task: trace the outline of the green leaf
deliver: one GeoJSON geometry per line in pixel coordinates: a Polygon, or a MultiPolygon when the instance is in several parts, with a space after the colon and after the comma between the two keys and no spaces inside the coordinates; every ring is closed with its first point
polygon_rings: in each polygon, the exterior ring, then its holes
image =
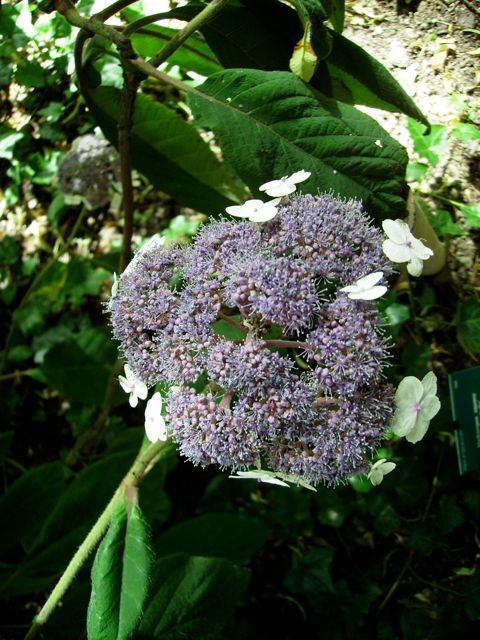
{"type": "Polygon", "coordinates": [[[265,525],[249,517],[225,513],[211,513],[186,520],[172,527],[156,538],[155,543],[155,550],[157,554],[162,556],[178,552],[183,552],[193,555],[212,557],[225,557],[239,564],[248,561],[254,554],[266,541],[269,535],[269,531],[265,525]]]}
{"type": "Polygon", "coordinates": [[[0,129],[0,157],[7,160],[11,160],[14,155],[14,149],[17,142],[25,137],[25,133],[16,132],[7,127],[2,125],[0,129]]]}
{"type": "Polygon", "coordinates": [[[480,352],[480,301],[474,297],[458,304],[455,318],[455,322],[457,331],[457,338],[461,346],[465,352],[475,354],[480,352]]]}
{"type": "MultiPolygon", "coordinates": [[[[360,104],[381,109],[392,112],[401,112],[419,121],[428,126],[429,122],[410,97],[392,75],[382,64],[363,49],[340,34],[330,30],[332,38],[332,46],[331,53],[325,61],[325,65],[332,85],[330,95],[336,99],[343,100],[352,104],[360,104]]],[[[325,80],[320,77],[321,67],[317,73],[318,81],[315,85],[322,91],[325,80]]]]}
{"type": "Polygon", "coordinates": [[[23,541],[25,543],[33,539],[40,529],[46,514],[50,513],[57,502],[64,488],[65,482],[65,471],[62,463],[57,461],[40,466],[24,473],[6,492],[0,499],[0,521],[9,525],[2,527],[2,534],[0,538],[0,551],[3,551],[23,541]]]}
{"type": "Polygon", "coordinates": [[[355,197],[363,201],[366,209],[379,220],[394,215],[395,210],[403,216],[405,205],[402,197],[407,156],[404,149],[395,141],[372,119],[351,107],[322,98],[291,73],[250,70],[229,70],[212,75],[189,99],[198,126],[212,129],[226,159],[254,192],[258,193],[258,186],[268,180],[302,169],[311,172],[312,176],[303,186],[305,191],[331,191],[344,197],[355,197]]]}
{"type": "Polygon", "coordinates": [[[480,131],[476,125],[468,123],[458,123],[452,128],[451,133],[454,137],[462,141],[480,140],[480,131]]]}
{"type": "Polygon", "coordinates": [[[465,519],[463,511],[457,504],[455,496],[445,494],[440,497],[440,506],[436,523],[442,532],[443,533],[449,533],[454,529],[464,523],[465,519]]]}
{"type": "Polygon", "coordinates": [[[152,579],[151,595],[137,633],[138,638],[160,638],[164,640],[179,640],[183,638],[198,638],[204,640],[212,638],[222,629],[245,590],[249,580],[249,571],[237,567],[227,559],[192,557],[185,554],[175,554],[159,559],[156,563],[152,579]]]}
{"type": "Polygon", "coordinates": [[[137,626],[141,617],[149,586],[150,571],[153,557],[149,544],[149,531],[148,526],[138,505],[134,505],[129,515],[127,527],[123,557],[122,584],[120,599],[118,633],[117,640],[127,640],[131,637],[137,626]]]}
{"type": "Polygon", "coordinates": [[[124,547],[124,541],[127,519],[127,510],[125,502],[121,501],[112,516],[109,528],[97,551],[92,569],[92,589],[87,616],[87,634],[89,640],[116,640],[118,636],[119,610],[119,601],[118,597],[121,591],[122,583],[122,559],[124,547]]]}
{"type": "Polygon", "coordinates": [[[394,532],[399,526],[401,521],[393,506],[387,503],[376,515],[374,522],[374,530],[383,535],[388,536],[394,532]]]}
{"type": "MultiPolygon", "coordinates": [[[[221,336],[225,337],[230,340],[244,339],[245,335],[241,330],[225,320],[219,320],[212,324],[212,327],[215,333],[221,336]]],[[[232,316],[232,319],[238,322],[242,321],[241,320],[241,316],[240,315],[236,316],[232,316]]]]}
{"type": "MultiPolygon", "coordinates": [[[[254,0],[242,1],[243,7],[236,4],[228,4],[211,20],[201,28],[201,32],[213,52],[224,67],[257,68],[268,70],[288,69],[290,56],[296,43],[303,35],[301,24],[293,10],[277,0],[254,0]]],[[[169,13],[174,18],[189,20],[197,14],[205,5],[193,2],[169,13]]]]}
{"type": "MultiPolygon", "coordinates": [[[[276,0],[242,0],[243,7],[228,5],[211,21],[200,30],[223,66],[227,68],[247,68],[269,70],[288,70],[290,57],[295,45],[303,37],[303,30],[299,19],[292,9],[276,0]]],[[[324,57],[324,48],[328,45],[328,56],[318,68],[310,83],[315,88],[333,98],[352,104],[363,104],[391,111],[402,112],[428,125],[425,117],[401,86],[383,65],[357,45],[340,35],[343,3],[339,0],[322,0],[323,7],[329,7],[323,12],[330,15],[335,31],[323,27],[315,40],[314,47],[320,58],[324,57]],[[319,38],[324,42],[323,47],[318,43],[319,38]]],[[[172,17],[189,19],[199,11],[202,5],[193,3],[172,12],[172,17]]],[[[312,10],[321,11],[320,2],[307,0],[312,10]]]]}
{"type": "MultiPolygon", "coordinates": [[[[436,233],[440,236],[459,236],[466,235],[466,231],[453,221],[451,215],[448,211],[441,209],[436,209],[433,213],[428,208],[427,217],[436,233]]],[[[425,211],[425,208],[421,208],[425,211]]]]}
{"type": "MultiPolygon", "coordinates": [[[[178,201],[197,210],[209,213],[218,213],[227,206],[243,198],[243,190],[229,172],[224,164],[221,164],[208,145],[200,136],[194,128],[171,110],[143,95],[138,94],[133,118],[132,137],[132,156],[134,167],[148,178],[155,186],[171,195],[178,201]]],[[[120,91],[111,87],[100,87],[92,90],[86,97],[87,104],[107,139],[113,144],[117,145],[117,124],[119,115],[120,91]]]]}
{"type": "Polygon", "coordinates": [[[87,628],[88,638],[94,640],[128,640],[135,630],[142,615],[143,608],[149,585],[149,576],[152,557],[148,541],[148,527],[138,506],[134,505],[128,515],[126,503],[122,500],[113,514],[109,528],[97,552],[92,569],[92,589],[87,618],[87,628]]]}
{"type": "Polygon", "coordinates": [[[410,311],[408,306],[398,303],[394,302],[388,306],[383,310],[388,322],[388,326],[391,328],[393,335],[397,335],[400,329],[401,325],[405,323],[410,317],[410,311]]]}
{"type": "MultiPolygon", "coordinates": [[[[67,399],[88,404],[99,404],[103,402],[105,390],[116,358],[116,348],[107,331],[99,328],[90,328],[70,337],[63,341],[54,343],[43,358],[40,369],[49,384],[60,391],[67,399]]],[[[118,399],[122,397],[118,390],[118,399]]]]}
{"type": "Polygon", "coordinates": [[[8,586],[4,590],[4,595],[13,596],[46,589],[56,580],[103,510],[135,457],[136,450],[129,449],[116,454],[112,454],[82,471],[72,482],[52,507],[38,519],[40,531],[27,540],[22,540],[28,551],[26,558],[18,564],[14,579],[10,579],[8,586]]]}
{"type": "Polygon", "coordinates": [[[446,546],[446,542],[439,538],[438,531],[435,531],[428,523],[422,523],[413,530],[408,542],[408,547],[413,550],[423,554],[429,555],[434,550],[446,546]]]}
{"type": "MultiPolygon", "coordinates": [[[[168,63],[177,65],[183,69],[187,70],[191,70],[201,75],[208,76],[213,73],[220,71],[222,67],[215,55],[204,41],[194,34],[178,49],[168,58],[168,63]]],[[[148,26],[148,33],[136,33],[132,34],[132,41],[134,48],[142,57],[146,58],[155,56],[161,49],[172,37],[178,33],[178,30],[167,27],[152,24],[148,26]]],[[[126,9],[123,14],[140,17],[141,13],[126,9]]]]}
{"type": "Polygon", "coordinates": [[[408,128],[413,142],[414,148],[420,157],[426,159],[433,167],[437,166],[441,156],[445,153],[448,147],[448,129],[446,125],[432,125],[430,131],[426,133],[427,129],[424,125],[408,117],[408,128]]]}
{"type": "Polygon", "coordinates": [[[476,203],[478,204],[469,205],[455,204],[456,207],[461,211],[465,218],[465,222],[472,227],[480,227],[480,203],[476,203]]]}
{"type": "Polygon", "coordinates": [[[297,562],[295,567],[288,573],[284,581],[285,587],[291,592],[295,594],[323,594],[334,593],[335,590],[330,573],[330,568],[335,551],[333,547],[322,547],[310,550],[297,562]]]}

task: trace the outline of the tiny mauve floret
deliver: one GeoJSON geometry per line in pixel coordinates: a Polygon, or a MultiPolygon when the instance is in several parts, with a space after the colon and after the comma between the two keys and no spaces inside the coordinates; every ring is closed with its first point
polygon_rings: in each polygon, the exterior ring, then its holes
{"type": "MultiPolygon", "coordinates": [[[[395,409],[394,389],[382,378],[390,347],[382,332],[375,299],[384,293],[384,282],[394,269],[382,250],[383,237],[358,202],[327,194],[299,196],[276,203],[276,216],[259,224],[248,220],[222,220],[205,224],[189,247],[164,247],[159,236],[144,246],[116,282],[108,306],[114,334],[132,371],[148,387],[161,381],[172,386],[164,395],[168,433],[188,460],[202,466],[213,464],[233,471],[254,470],[236,477],[264,477],[281,481],[276,484],[339,484],[355,473],[368,472],[372,455],[388,428],[395,409]]],[[[159,413],[152,402],[148,420],[152,431],[161,433],[159,413]]],[[[291,189],[287,178],[272,188],[291,189]]],[[[305,171],[293,176],[304,179],[305,171]]]]}

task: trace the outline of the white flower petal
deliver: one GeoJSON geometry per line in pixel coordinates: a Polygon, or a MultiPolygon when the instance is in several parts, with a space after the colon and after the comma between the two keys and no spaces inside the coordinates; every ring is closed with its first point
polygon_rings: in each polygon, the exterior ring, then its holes
{"type": "Polygon", "coordinates": [[[235,205],[226,207],[226,212],[233,216],[243,218],[248,218],[251,214],[254,209],[256,203],[263,204],[261,200],[248,200],[242,205],[235,205]]]}
{"type": "Polygon", "coordinates": [[[423,438],[427,431],[429,426],[430,420],[426,420],[419,416],[413,429],[408,433],[407,433],[405,437],[407,441],[413,444],[419,441],[423,438]]]}
{"type": "Polygon", "coordinates": [[[408,376],[403,378],[396,391],[395,398],[396,404],[399,405],[403,400],[408,402],[413,401],[413,403],[420,402],[424,392],[424,388],[421,381],[417,378],[413,376],[408,376]]]}
{"type": "Polygon", "coordinates": [[[273,200],[263,204],[263,206],[258,210],[254,212],[249,216],[249,220],[253,222],[264,222],[273,219],[276,215],[278,211],[277,206],[276,206],[281,199],[277,198],[273,200]]]}
{"type": "Polygon", "coordinates": [[[397,410],[394,415],[390,427],[394,434],[400,437],[404,437],[413,430],[415,426],[418,419],[418,414],[413,408],[409,410],[405,410],[401,411],[397,410]]]}
{"type": "Polygon", "coordinates": [[[435,396],[427,396],[421,403],[422,408],[421,413],[422,419],[432,420],[434,416],[438,413],[441,407],[440,400],[435,396]]]}
{"type": "Polygon", "coordinates": [[[402,244],[408,240],[411,234],[409,228],[407,224],[401,220],[398,219],[396,220],[387,219],[382,222],[382,227],[386,234],[389,239],[398,244],[402,244]]]}
{"type": "Polygon", "coordinates": [[[385,255],[393,262],[399,263],[408,262],[411,258],[411,253],[407,246],[402,244],[398,244],[389,239],[383,240],[382,248],[385,255]]]}
{"type": "Polygon", "coordinates": [[[355,300],[372,300],[377,299],[384,295],[387,291],[387,287],[383,285],[379,285],[363,291],[353,291],[347,294],[349,298],[355,300]]]}
{"type": "Polygon", "coordinates": [[[379,272],[374,272],[365,276],[364,276],[356,281],[356,285],[361,288],[368,289],[378,284],[383,277],[383,271],[377,271],[379,272]]]}
{"type": "Polygon", "coordinates": [[[377,486],[383,481],[383,474],[380,469],[379,471],[378,469],[374,470],[372,469],[368,475],[368,478],[372,484],[372,485],[377,486]]]}
{"type": "Polygon", "coordinates": [[[424,377],[421,382],[423,387],[424,392],[423,394],[424,396],[431,395],[437,395],[437,378],[435,374],[430,370],[424,377]]]}
{"type": "Polygon", "coordinates": [[[311,176],[311,172],[301,170],[292,174],[289,178],[289,182],[293,182],[295,184],[302,182],[306,180],[311,176]]]}
{"type": "Polygon", "coordinates": [[[164,418],[161,414],[162,406],[162,398],[160,393],[156,392],[148,402],[145,411],[145,429],[146,435],[150,442],[165,441],[167,438],[167,430],[164,418]]]}
{"type": "Polygon", "coordinates": [[[415,277],[420,276],[423,270],[423,261],[419,258],[413,255],[407,265],[407,270],[409,274],[415,277]]]}
{"type": "Polygon", "coordinates": [[[236,475],[231,475],[228,477],[235,479],[254,479],[258,481],[266,483],[275,484],[281,486],[290,487],[287,483],[275,477],[275,473],[263,470],[254,470],[250,471],[238,471],[236,475]]]}

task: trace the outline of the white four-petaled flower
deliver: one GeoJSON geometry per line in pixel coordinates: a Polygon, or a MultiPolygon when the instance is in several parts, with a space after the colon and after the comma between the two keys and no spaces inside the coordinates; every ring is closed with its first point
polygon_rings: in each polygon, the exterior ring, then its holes
{"type": "Polygon", "coordinates": [[[148,390],[146,384],[138,378],[129,365],[125,363],[125,377],[120,375],[119,380],[121,386],[124,391],[129,394],[129,403],[131,407],[136,407],[138,403],[138,399],[145,400],[148,394],[148,390]]]}
{"type": "Polygon", "coordinates": [[[423,268],[423,262],[433,255],[433,251],[427,247],[418,239],[414,237],[409,228],[408,224],[399,219],[395,220],[391,220],[387,219],[382,222],[382,226],[388,238],[383,243],[383,250],[385,254],[392,262],[401,263],[407,262],[407,271],[413,276],[419,276],[423,268]]]}
{"type": "Polygon", "coordinates": [[[427,431],[430,422],[440,409],[441,403],[436,395],[437,387],[437,380],[434,372],[428,372],[421,381],[413,376],[408,376],[401,381],[397,389],[395,396],[396,407],[391,426],[392,431],[399,437],[405,436],[406,440],[412,443],[416,443],[422,439],[427,431]]]}
{"type": "Polygon", "coordinates": [[[396,464],[392,462],[389,462],[385,459],[380,459],[372,465],[367,477],[371,481],[372,485],[377,486],[383,481],[383,477],[395,469],[396,464]]]}
{"type": "Polygon", "coordinates": [[[284,474],[280,472],[276,472],[260,469],[255,470],[243,471],[237,471],[236,475],[231,475],[228,477],[235,479],[254,479],[260,482],[282,486],[289,487],[288,482],[298,485],[313,491],[317,491],[314,487],[299,477],[292,475],[284,474]]]}
{"type": "Polygon", "coordinates": [[[383,272],[379,271],[367,275],[357,280],[353,285],[349,285],[340,289],[343,292],[347,293],[348,297],[354,300],[373,300],[382,296],[387,291],[387,287],[383,285],[377,285],[383,277],[383,272]]]}
{"type": "Polygon", "coordinates": [[[253,222],[264,222],[273,219],[277,213],[277,205],[281,200],[277,198],[267,202],[257,199],[248,200],[242,205],[234,205],[226,208],[227,213],[235,217],[246,218],[253,222]]]}
{"type": "Polygon", "coordinates": [[[151,398],[147,403],[145,411],[145,430],[147,438],[151,442],[164,441],[168,438],[166,423],[161,413],[162,409],[162,398],[160,392],[155,392],[151,398]]]}
{"type": "Polygon", "coordinates": [[[275,198],[289,195],[297,190],[295,185],[306,180],[310,177],[311,173],[303,170],[294,173],[290,176],[285,176],[277,180],[270,181],[260,186],[259,190],[264,192],[268,195],[275,198]]]}

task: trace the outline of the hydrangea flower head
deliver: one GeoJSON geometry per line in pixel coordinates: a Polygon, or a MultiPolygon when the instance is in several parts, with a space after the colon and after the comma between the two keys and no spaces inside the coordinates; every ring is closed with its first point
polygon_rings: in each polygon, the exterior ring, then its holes
{"type": "Polygon", "coordinates": [[[418,239],[414,237],[409,228],[407,223],[401,220],[390,220],[388,219],[383,221],[382,226],[387,236],[383,243],[383,249],[388,258],[393,262],[398,263],[407,263],[407,270],[410,275],[415,276],[421,275],[423,267],[423,262],[433,255],[433,251],[427,247],[418,239]]]}
{"type": "MultiPolygon", "coordinates": [[[[336,485],[357,472],[368,473],[369,461],[387,429],[395,408],[393,387],[385,382],[382,371],[389,353],[374,299],[384,290],[380,281],[394,270],[382,250],[383,235],[372,223],[358,201],[308,195],[266,204],[277,213],[260,226],[252,221],[254,207],[240,211],[243,220],[216,221],[205,225],[189,247],[164,247],[157,239],[143,246],[118,281],[118,287],[108,306],[114,333],[132,370],[149,386],[166,381],[172,387],[164,398],[169,436],[177,443],[181,454],[198,466],[214,464],[241,477],[282,485],[336,485]]],[[[146,428],[152,439],[166,435],[159,407],[161,400],[155,393],[148,406],[146,428]]],[[[307,171],[280,180],[282,189],[308,178],[307,171]]],[[[129,385],[139,398],[138,387],[130,379],[129,385]]],[[[146,398],[146,387],[139,392],[146,398]]]]}
{"type": "Polygon", "coordinates": [[[415,443],[421,440],[427,431],[430,422],[440,409],[441,405],[437,395],[437,379],[434,373],[430,371],[421,381],[413,376],[408,376],[401,381],[395,395],[396,408],[391,427],[392,431],[399,437],[405,437],[408,442],[415,443]]]}

